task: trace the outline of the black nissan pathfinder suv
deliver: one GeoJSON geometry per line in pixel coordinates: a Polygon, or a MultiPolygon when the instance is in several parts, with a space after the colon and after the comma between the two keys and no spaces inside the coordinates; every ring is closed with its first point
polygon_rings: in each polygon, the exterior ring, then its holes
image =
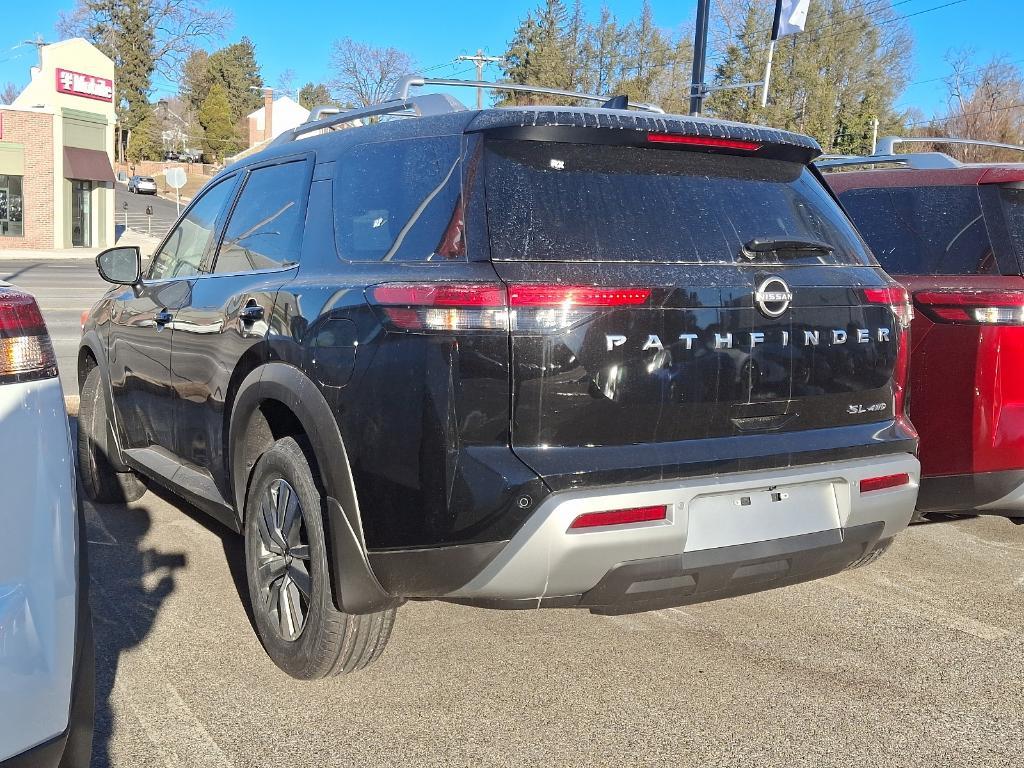
{"type": "Polygon", "coordinates": [[[917,495],[916,435],[905,413],[907,295],[878,266],[810,164],[820,151],[812,139],[778,130],[622,108],[524,107],[470,111],[440,93],[409,98],[406,88],[390,103],[312,121],[217,175],[194,200],[141,271],[138,249],[114,248],[97,257],[100,274],[117,285],[88,314],[80,352],[82,481],[93,500],[135,499],[143,492],[140,475],[168,488],[244,535],[250,595],[260,639],[275,662],[295,677],[310,678],[361,668],[380,656],[402,601],[435,599],[493,608],[580,607],[604,614],[643,611],[742,594],[828,575],[876,557],[909,522],[917,495]]]}

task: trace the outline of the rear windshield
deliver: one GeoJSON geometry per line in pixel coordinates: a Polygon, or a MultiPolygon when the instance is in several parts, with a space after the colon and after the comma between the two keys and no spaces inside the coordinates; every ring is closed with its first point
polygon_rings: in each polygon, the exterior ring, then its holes
{"type": "Polygon", "coordinates": [[[977,185],[850,189],[841,194],[840,199],[880,263],[891,274],[971,275],[1000,273],[985,223],[977,185]]]}
{"type": "Polygon", "coordinates": [[[836,249],[828,256],[801,254],[786,261],[838,264],[874,263],[842,212],[815,177],[800,163],[699,152],[618,146],[496,140],[487,143],[486,178],[488,220],[493,260],[731,263],[742,261],[742,245],[756,238],[782,238],[826,242],[836,249]]]}

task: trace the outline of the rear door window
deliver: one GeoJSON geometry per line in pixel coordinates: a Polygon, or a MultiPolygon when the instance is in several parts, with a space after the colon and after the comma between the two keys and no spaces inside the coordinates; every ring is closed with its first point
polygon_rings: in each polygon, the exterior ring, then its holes
{"type": "Polygon", "coordinates": [[[701,152],[619,146],[502,140],[489,140],[486,146],[487,207],[492,259],[503,261],[597,261],[687,263],[734,263],[742,261],[742,245],[756,238],[785,238],[826,242],[836,249],[828,256],[802,255],[792,261],[834,264],[870,264],[872,260],[839,207],[809,170],[796,162],[701,152]]]}
{"type": "Polygon", "coordinates": [[[1000,274],[983,214],[977,186],[967,185],[850,189],[839,196],[879,262],[891,274],[971,275],[1000,274]]]}
{"type": "Polygon", "coordinates": [[[336,235],[341,258],[353,261],[422,261],[464,258],[463,209],[461,198],[460,154],[461,140],[459,135],[380,142],[356,146],[342,160],[336,172],[335,203],[336,235]]]}
{"type": "Polygon", "coordinates": [[[294,161],[254,169],[248,175],[226,228],[214,268],[215,273],[233,273],[280,268],[297,262],[300,250],[306,195],[309,185],[309,161],[294,161]]]}

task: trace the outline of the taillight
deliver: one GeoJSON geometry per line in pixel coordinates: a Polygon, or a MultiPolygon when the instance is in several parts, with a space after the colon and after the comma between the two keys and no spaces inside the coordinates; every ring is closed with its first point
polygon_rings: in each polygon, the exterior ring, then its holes
{"type": "Polygon", "coordinates": [[[859,487],[862,494],[908,485],[910,482],[910,477],[908,473],[899,473],[895,474],[863,479],[860,482],[859,487]]]}
{"type": "Polygon", "coordinates": [[[909,328],[914,315],[913,309],[908,292],[903,286],[896,285],[883,288],[868,288],[863,290],[868,303],[888,305],[893,312],[901,329],[909,328]]]}
{"type": "Polygon", "coordinates": [[[651,143],[682,145],[707,148],[731,149],[745,151],[755,151],[761,148],[762,144],[755,142],[723,138],[657,133],[650,132],[647,136],[647,141],[651,143]]]}
{"type": "Polygon", "coordinates": [[[369,289],[369,300],[381,308],[391,325],[397,329],[409,331],[505,331],[546,332],[569,327],[601,310],[647,304],[651,294],[651,288],[576,286],[552,284],[513,284],[507,287],[493,284],[469,284],[455,283],[433,284],[389,283],[369,289]]]}
{"type": "Polygon", "coordinates": [[[57,365],[55,355],[41,314],[34,298],[21,292],[7,289],[0,289],[0,382],[7,383],[57,377],[57,365]]]}
{"type": "Polygon", "coordinates": [[[657,521],[667,519],[667,506],[659,505],[586,513],[576,517],[569,527],[570,530],[657,521]]]}
{"type": "Polygon", "coordinates": [[[897,352],[893,372],[893,411],[895,420],[903,424],[905,429],[917,433],[906,414],[907,400],[907,392],[909,381],[910,349],[909,329],[914,313],[907,290],[902,286],[895,285],[882,288],[868,288],[863,290],[867,303],[887,305],[892,311],[896,321],[897,343],[897,352]]]}
{"type": "Polygon", "coordinates": [[[1024,325],[1024,292],[1008,290],[985,290],[983,291],[921,291],[914,294],[914,301],[923,313],[935,322],[954,324],[1003,325],[1024,325]]]}
{"type": "Polygon", "coordinates": [[[375,286],[368,291],[371,301],[380,306],[390,323],[398,329],[409,331],[460,331],[488,330],[508,331],[508,317],[504,287],[492,284],[460,284],[454,283],[432,284],[391,283],[375,286]]]}

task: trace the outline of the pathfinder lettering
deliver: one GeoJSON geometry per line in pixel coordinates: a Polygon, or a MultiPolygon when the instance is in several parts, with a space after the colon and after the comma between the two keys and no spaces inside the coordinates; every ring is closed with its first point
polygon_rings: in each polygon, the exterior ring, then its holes
{"type": "MultiPolygon", "coordinates": [[[[787,331],[770,332],[753,331],[741,334],[727,333],[712,333],[704,337],[707,347],[715,349],[752,348],[764,344],[777,344],[784,347],[791,346],[791,334],[787,331]]],[[[855,339],[857,344],[869,343],[873,334],[878,343],[890,342],[891,338],[891,328],[880,327],[874,330],[874,335],[868,328],[859,328],[851,330],[841,329],[833,329],[826,334],[827,346],[842,346],[855,339]]],[[[804,331],[792,337],[793,345],[806,346],[820,346],[822,342],[822,331],[804,331]]],[[[665,345],[658,334],[649,334],[642,343],[641,351],[655,350],[660,351],[665,350],[665,345]]],[[[619,334],[606,334],[606,347],[607,351],[624,346],[629,340],[627,336],[619,334]]],[[[677,339],[688,350],[695,349],[695,343],[702,339],[702,335],[695,333],[685,333],[679,335],[677,339]]]]}

